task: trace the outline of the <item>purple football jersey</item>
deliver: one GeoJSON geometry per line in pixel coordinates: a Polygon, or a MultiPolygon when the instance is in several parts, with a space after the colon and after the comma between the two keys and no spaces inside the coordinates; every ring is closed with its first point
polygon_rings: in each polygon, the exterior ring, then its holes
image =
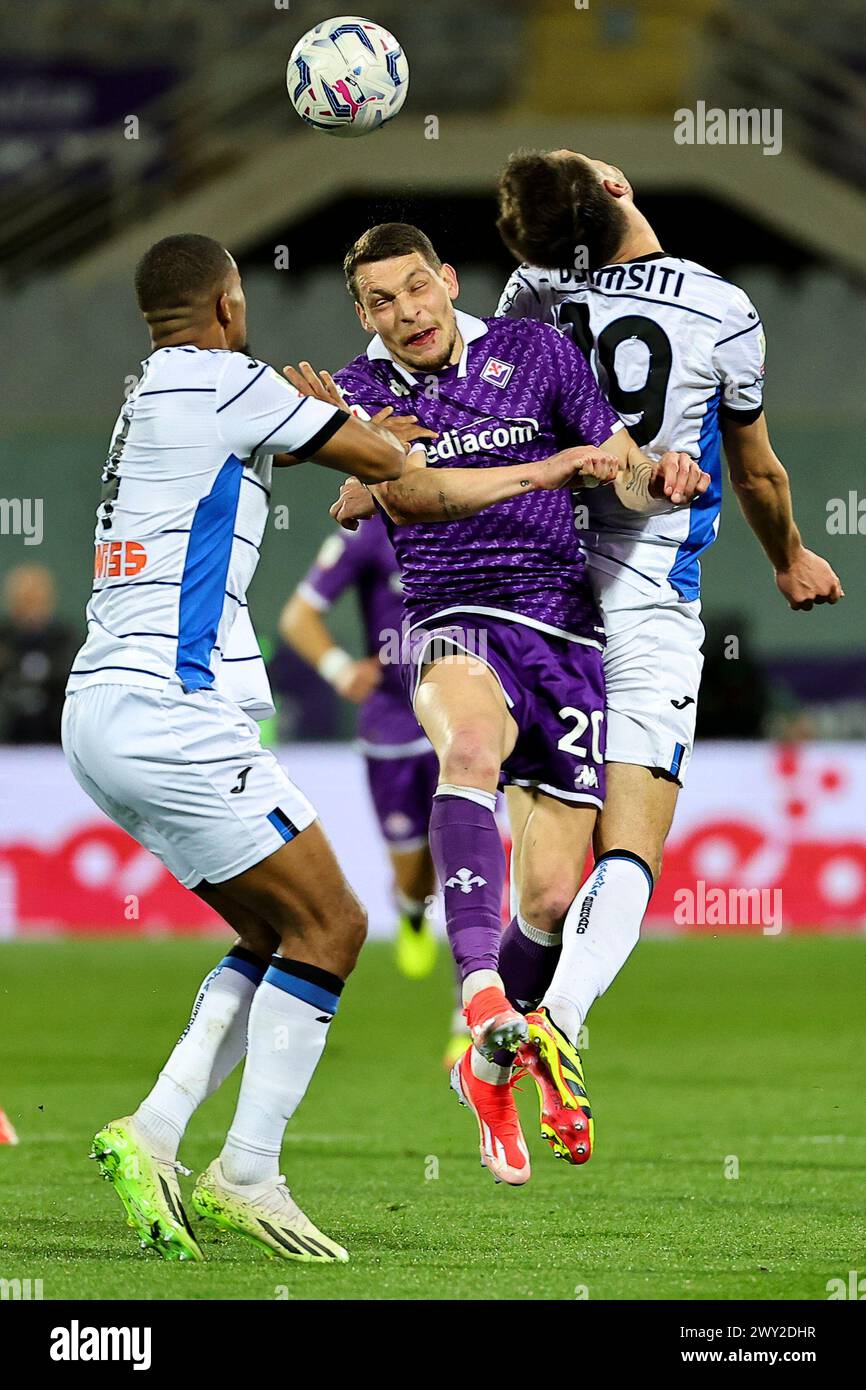
{"type": "MultiPolygon", "coordinates": [[[[426,447],[428,467],[489,467],[545,458],[568,446],[603,443],[621,424],[602,394],[583,355],[556,329],[529,319],[475,318],[457,311],[457,321],[466,348],[460,362],[437,373],[415,374],[395,363],[377,335],[366,351],[334,375],[349,400],[373,413],[390,404],[398,414],[411,413],[439,436],[426,447]]],[[[584,572],[584,557],[574,522],[572,493],[566,489],[519,496],[491,507],[471,518],[445,523],[389,526],[402,576],[406,610],[412,624],[445,612],[480,610],[540,622],[566,633],[603,640],[601,621],[584,572]]]]}
{"type": "Polygon", "coordinates": [[[301,594],[320,611],[327,610],[347,589],[354,589],[358,597],[363,628],[366,655],[380,655],[383,674],[382,683],[360,707],[358,733],[364,741],[378,745],[401,745],[419,741],[423,736],[405,694],[400,672],[400,653],[404,620],[400,575],[394,550],[382,520],[378,515],[361,524],[355,532],[341,530],[328,537],[300,587],[301,594]]]}

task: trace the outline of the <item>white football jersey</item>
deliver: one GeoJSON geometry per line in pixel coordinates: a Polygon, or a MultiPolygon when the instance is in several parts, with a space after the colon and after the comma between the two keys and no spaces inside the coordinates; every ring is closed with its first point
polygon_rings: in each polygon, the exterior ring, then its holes
{"type": "Polygon", "coordinates": [[[275,708],[266,666],[251,619],[248,608],[238,608],[216,676],[214,686],[218,692],[238,705],[254,720],[263,721],[274,716],[275,708]]]}
{"type": "Polygon", "coordinates": [[[603,390],[644,452],[655,460],[668,450],[685,451],[711,475],[711,487],[691,507],[646,517],[622,507],[611,487],[599,487],[580,495],[590,519],[581,537],[591,566],[649,593],[670,594],[672,588],[685,601],[700,597],[700,556],[717,536],[722,492],[720,411],[748,423],[762,411],[765,341],[760,317],[743,290],[695,263],[659,252],[589,273],[541,270],[523,265],[511,275],[496,312],[551,322],[569,334],[586,355],[603,390]]]}
{"type": "Polygon", "coordinates": [[[257,704],[266,714],[270,696],[245,596],[256,567],[268,513],[273,453],[285,451],[304,458],[313,455],[347,418],[345,412],[299,393],[269,366],[239,353],[181,346],[156,350],[143,364],[143,375],[119,413],[102,479],[102,499],[97,511],[94,588],[87,609],[88,635],[74,662],[67,689],[72,692],[92,684],[117,683],[159,687],[174,679],[188,692],[214,687],[255,713],[257,704]]]}

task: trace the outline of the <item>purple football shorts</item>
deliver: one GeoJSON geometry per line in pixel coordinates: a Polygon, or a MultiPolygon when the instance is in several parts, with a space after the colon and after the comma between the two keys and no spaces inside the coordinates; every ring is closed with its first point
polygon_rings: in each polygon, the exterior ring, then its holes
{"type": "Polygon", "coordinates": [[[373,756],[370,744],[365,746],[365,759],[369,788],[382,835],[391,849],[405,852],[426,845],[432,802],[438,780],[439,769],[437,757],[428,744],[425,751],[417,751],[421,739],[414,744],[408,745],[406,754],[402,756],[396,748],[389,747],[387,756],[373,756]]]}
{"type": "Polygon", "coordinates": [[[603,653],[599,644],[546,632],[525,623],[483,615],[459,614],[455,623],[416,626],[410,637],[403,674],[413,701],[424,664],[459,650],[484,662],[497,677],[519,730],[516,746],[503,765],[502,782],[536,788],[568,803],[586,803],[601,808],[605,786],[605,695],[603,653]]]}

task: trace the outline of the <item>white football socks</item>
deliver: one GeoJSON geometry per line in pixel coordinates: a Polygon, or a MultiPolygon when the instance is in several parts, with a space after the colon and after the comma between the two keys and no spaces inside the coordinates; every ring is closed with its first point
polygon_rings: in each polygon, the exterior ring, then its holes
{"type": "Polygon", "coordinates": [[[179,1143],[195,1109],[215,1091],[244,1055],[249,1011],[257,987],[265,971],[265,964],[243,948],[236,946],[205,979],[197,996],[188,1025],[161,1072],[156,1084],[135,1113],[136,1127],[148,1139],[159,1158],[175,1160],[179,1143]]]}
{"type": "Polygon", "coordinates": [[[280,1152],[286,1124],[303,1097],[324,1050],[330,1023],[336,1010],[343,982],[329,972],[305,963],[275,957],[255,995],[249,1015],[246,1062],[236,1112],[220,1158],[223,1175],[233,1185],[252,1185],[278,1176],[280,1152]]]}
{"type": "Polygon", "coordinates": [[[641,924],[654,886],[651,873],[644,861],[629,851],[615,850],[601,856],[578,893],[565,919],[561,955],[550,985],[541,1002],[559,1028],[574,1044],[592,1003],[606,991],[638,942],[641,924]]]}

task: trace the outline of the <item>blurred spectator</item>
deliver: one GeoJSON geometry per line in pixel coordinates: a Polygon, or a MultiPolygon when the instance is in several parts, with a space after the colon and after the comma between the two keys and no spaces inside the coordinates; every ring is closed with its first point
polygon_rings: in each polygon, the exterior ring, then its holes
{"type": "Polygon", "coordinates": [[[55,742],[60,738],[60,719],[66,681],[77,643],[72,629],[55,617],[56,600],[54,580],[49,569],[37,564],[25,564],[12,569],[7,575],[4,586],[4,612],[0,620],[0,739],[17,744],[55,742]]]}
{"type": "Polygon", "coordinates": [[[743,613],[733,613],[708,620],[704,645],[704,663],[697,714],[697,737],[701,739],[747,739],[762,737],[769,703],[769,693],[764,672],[751,655],[748,618],[743,613]]]}

